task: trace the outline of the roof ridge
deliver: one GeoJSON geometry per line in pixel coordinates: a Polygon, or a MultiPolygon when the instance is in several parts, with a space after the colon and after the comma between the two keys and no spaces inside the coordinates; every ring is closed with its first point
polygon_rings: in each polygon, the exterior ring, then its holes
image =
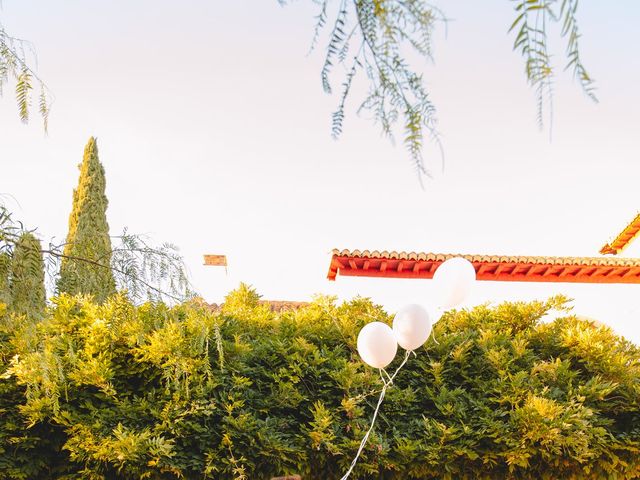
{"type": "Polygon", "coordinates": [[[482,261],[494,263],[505,263],[524,262],[532,264],[563,264],[586,265],[640,265],[640,258],[626,257],[607,257],[599,256],[581,257],[577,256],[509,255],[469,254],[402,251],[355,250],[341,249],[333,249],[333,254],[341,257],[397,259],[402,260],[443,260],[455,257],[462,257],[472,261],[482,261]]]}

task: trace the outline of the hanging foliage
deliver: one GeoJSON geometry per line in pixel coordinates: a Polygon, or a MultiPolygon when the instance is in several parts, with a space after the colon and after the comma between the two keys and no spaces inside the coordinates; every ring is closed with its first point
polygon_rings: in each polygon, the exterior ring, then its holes
{"type": "Polygon", "coordinates": [[[553,84],[555,73],[555,69],[549,49],[548,33],[550,24],[558,22],[561,26],[561,37],[566,41],[566,61],[565,70],[570,70],[584,92],[592,101],[597,102],[597,98],[595,94],[595,83],[582,62],[579,45],[580,36],[577,19],[578,0],[512,0],[517,16],[509,30],[515,32],[516,36],[513,45],[514,50],[519,51],[525,61],[525,73],[528,82],[535,92],[537,103],[537,118],[540,129],[544,126],[545,108],[548,114],[548,122],[551,123],[552,115],[553,84]]]}
{"type": "Polygon", "coordinates": [[[44,83],[37,75],[30,65],[35,63],[35,53],[30,43],[24,40],[13,37],[7,34],[1,22],[0,24],[0,97],[4,95],[4,90],[12,81],[15,85],[15,96],[19,117],[23,123],[28,123],[32,108],[34,87],[37,87],[37,108],[42,119],[45,132],[48,128],[48,121],[52,99],[52,95],[44,83]]]}
{"type": "MultiPolygon", "coordinates": [[[[402,132],[402,138],[419,178],[431,171],[422,156],[425,143],[431,140],[442,152],[437,129],[436,110],[424,80],[421,67],[412,64],[409,60],[414,54],[428,61],[433,61],[432,39],[436,25],[448,22],[444,12],[432,3],[421,0],[312,0],[319,6],[315,29],[312,39],[312,48],[322,45],[325,54],[321,72],[322,89],[328,94],[335,93],[334,71],[338,65],[341,79],[336,110],[332,116],[331,132],[335,139],[342,134],[347,108],[347,101],[358,74],[364,74],[368,91],[364,97],[356,101],[356,112],[369,114],[380,127],[383,135],[393,140],[397,132],[402,132]]],[[[545,113],[551,120],[554,68],[549,51],[549,32],[552,24],[560,24],[560,35],[566,44],[566,69],[571,71],[588,97],[596,102],[594,81],[588,73],[582,61],[579,42],[580,36],[577,19],[578,0],[512,0],[516,17],[509,31],[516,32],[513,48],[521,54],[525,62],[525,75],[536,94],[538,123],[543,128],[545,113]]],[[[283,5],[288,0],[278,0],[283,5]]]]}

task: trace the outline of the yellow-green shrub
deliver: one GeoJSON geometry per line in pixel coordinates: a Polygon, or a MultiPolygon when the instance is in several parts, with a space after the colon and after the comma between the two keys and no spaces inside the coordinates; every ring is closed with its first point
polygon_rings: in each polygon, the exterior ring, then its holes
{"type": "MultiPolygon", "coordinates": [[[[364,298],[338,305],[331,298],[321,297],[299,310],[276,313],[258,302],[256,293],[245,287],[231,295],[219,314],[197,301],[171,308],[161,304],[132,305],[120,295],[99,306],[85,298],[60,296],[30,341],[17,341],[15,332],[4,329],[0,395],[3,422],[0,426],[0,470],[6,478],[170,479],[175,478],[261,478],[300,472],[305,480],[339,478],[347,468],[368,425],[381,383],[378,373],[360,363],[355,348],[356,333],[371,320],[391,321],[387,314],[364,298]]],[[[435,328],[433,337],[402,370],[386,397],[378,422],[352,478],[547,479],[592,478],[634,478],[640,475],[640,357],[637,347],[602,327],[569,316],[544,324],[539,320],[562,301],[554,299],[547,302],[513,303],[446,314],[435,328]]]]}

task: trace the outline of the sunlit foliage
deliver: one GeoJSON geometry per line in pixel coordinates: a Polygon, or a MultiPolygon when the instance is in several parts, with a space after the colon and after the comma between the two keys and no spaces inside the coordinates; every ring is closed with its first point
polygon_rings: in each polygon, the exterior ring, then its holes
{"type": "MultiPolygon", "coordinates": [[[[11,421],[0,424],[0,468],[12,478],[168,479],[172,478],[267,479],[272,476],[299,473],[305,479],[339,478],[348,466],[367,427],[381,383],[378,373],[362,364],[355,350],[357,331],[371,320],[391,321],[388,315],[368,300],[358,299],[339,305],[330,297],[319,297],[303,308],[276,313],[267,308],[252,289],[244,286],[229,296],[220,312],[196,300],[171,308],[159,303],[134,306],[123,296],[116,296],[99,306],[84,298],[60,297],[36,332],[5,330],[1,338],[0,406],[11,421]],[[25,461],[30,455],[38,460],[31,465],[25,461]]],[[[604,328],[562,312],[556,321],[542,321],[551,310],[563,309],[563,298],[546,302],[512,303],[446,314],[435,327],[434,336],[401,371],[386,398],[377,424],[353,478],[418,479],[626,479],[640,476],[640,369],[638,348],[604,328]]]]}
{"type": "Polygon", "coordinates": [[[74,294],[80,293],[93,295],[98,302],[102,302],[116,291],[115,281],[111,269],[112,250],[106,213],[108,203],[105,191],[106,183],[104,167],[99,159],[96,139],[91,137],[86,145],[82,162],[80,166],[80,175],[78,186],[74,191],[72,209],[69,219],[69,228],[63,254],[57,287],[59,292],[74,294]]]}

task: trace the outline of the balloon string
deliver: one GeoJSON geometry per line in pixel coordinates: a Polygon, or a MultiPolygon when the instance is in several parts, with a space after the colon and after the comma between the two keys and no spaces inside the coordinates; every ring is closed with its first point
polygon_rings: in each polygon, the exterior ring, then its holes
{"type": "Polygon", "coordinates": [[[361,442],[358,450],[348,470],[340,480],[347,480],[354,468],[363,450],[372,431],[387,390],[392,384],[396,376],[408,361],[410,354],[416,355],[414,351],[406,351],[404,359],[395,371],[393,375],[389,376],[389,375],[384,368],[379,369],[379,371],[383,384],[375,411],[374,412],[370,425],[361,442]],[[385,380],[383,373],[387,376],[388,380],[385,380]]]}
{"type": "Polygon", "coordinates": [[[353,470],[361,453],[365,446],[371,432],[372,432],[376,418],[385,395],[387,388],[389,384],[385,383],[381,391],[377,405],[373,416],[372,421],[368,430],[364,436],[361,442],[358,450],[348,470],[345,474],[340,480],[345,480],[349,477],[353,470]]]}

